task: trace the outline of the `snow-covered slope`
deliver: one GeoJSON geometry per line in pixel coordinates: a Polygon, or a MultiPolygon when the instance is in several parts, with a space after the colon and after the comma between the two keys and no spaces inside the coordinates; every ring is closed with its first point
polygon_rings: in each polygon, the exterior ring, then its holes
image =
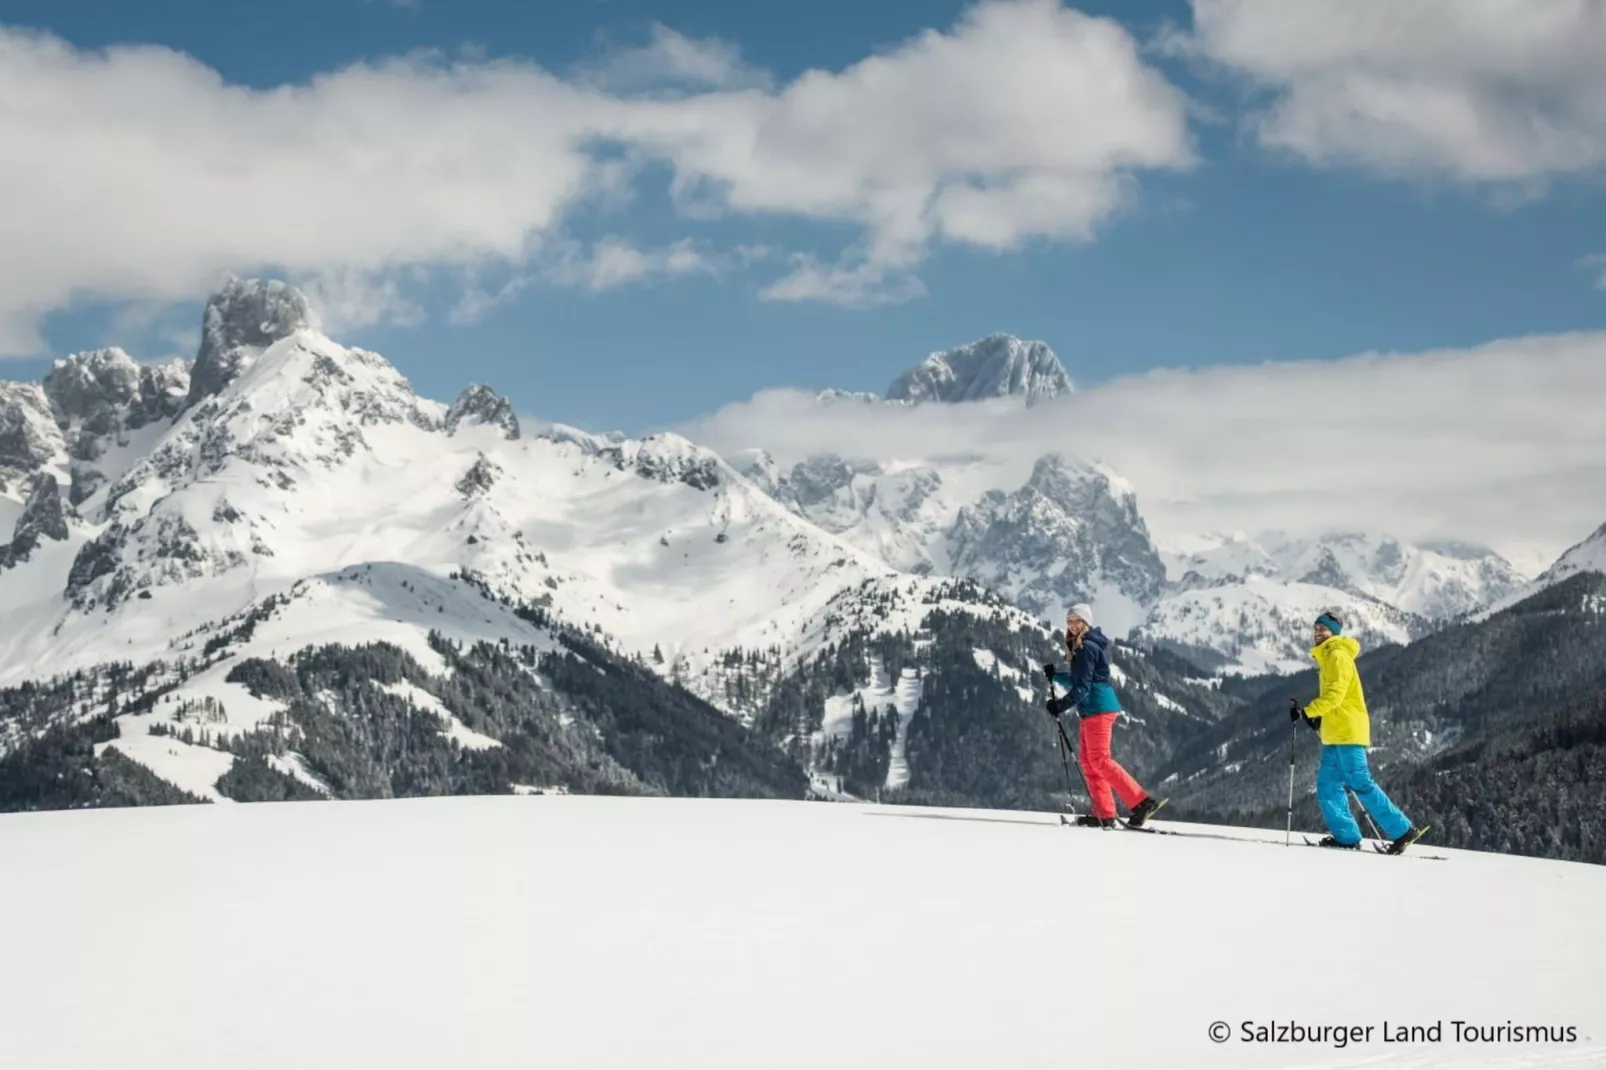
{"type": "Polygon", "coordinates": [[[1410,543],[1387,535],[1347,532],[1320,538],[1294,537],[1278,531],[1251,536],[1242,533],[1202,535],[1186,541],[1183,547],[1167,546],[1164,556],[1170,578],[1183,590],[1238,583],[1251,576],[1326,587],[1382,601],[1407,613],[1435,620],[1452,619],[1496,600],[1519,587],[1525,579],[1511,563],[1489,548],[1457,543],[1410,543]]]}
{"type": "Polygon", "coordinates": [[[1347,623],[1346,633],[1356,636],[1366,649],[1384,643],[1408,643],[1424,624],[1385,604],[1324,586],[1254,577],[1238,583],[1202,588],[1166,596],[1133,633],[1133,639],[1173,643],[1187,652],[1207,652],[1221,659],[1221,670],[1252,674],[1294,672],[1312,667],[1309,651],[1312,621],[1322,612],[1336,609],[1347,623]]]}
{"type": "Polygon", "coordinates": [[[1484,619],[1570,577],[1586,571],[1606,573],[1606,523],[1587,537],[1568,549],[1547,569],[1537,577],[1498,600],[1476,615],[1476,619],[1484,619]]]}
{"type": "MultiPolygon", "coordinates": [[[[640,657],[718,705],[725,656],[732,650],[778,652],[778,672],[850,630],[915,629],[934,605],[1030,620],[1025,612],[944,592],[940,581],[907,575],[782,505],[711,452],[673,434],[634,440],[549,424],[527,434],[504,399],[476,384],[450,405],[425,399],[380,355],[337,344],[315,329],[298,293],[275,285],[234,283],[208,304],[201,354],[191,374],[134,372],[118,350],[59,361],[52,379],[72,390],[14,392],[27,406],[27,442],[46,446],[17,454],[29,501],[7,497],[19,537],[0,556],[0,685],[115,661],[140,664],[186,656],[238,620],[270,613],[240,655],[283,658],[309,643],[391,641],[429,665],[426,632],[529,643],[534,633],[508,607],[534,607],[640,657]],[[57,471],[86,493],[70,506],[57,471]],[[50,446],[50,429],[86,448],[50,446]],[[40,404],[53,420],[35,427],[40,404]]],[[[191,680],[178,698],[200,700],[220,680],[191,680]]]]}
{"type": "Polygon", "coordinates": [[[842,587],[891,570],[786,511],[711,454],[673,435],[628,442],[560,430],[523,438],[504,400],[477,386],[451,407],[417,397],[405,379],[377,354],[340,346],[307,325],[298,294],[274,286],[235,284],[208,304],[205,339],[186,396],[172,387],[184,377],[137,373],[119,350],[58,362],[49,391],[10,390],[10,479],[19,488],[64,471],[62,439],[86,444],[73,486],[94,488],[76,502],[73,526],[0,575],[0,679],[10,681],[112,658],[136,660],[162,655],[169,639],[302,582],[364,563],[404,564],[437,576],[470,571],[500,593],[543,603],[578,625],[598,625],[630,649],[701,649],[787,639],[842,587]],[[54,422],[39,418],[45,394],[55,399],[54,422]],[[129,413],[148,394],[155,409],[129,413]]]}
{"type": "Polygon", "coordinates": [[[1320,538],[1296,537],[1280,532],[1257,533],[1204,533],[1170,541],[1161,551],[1168,577],[1164,595],[1154,603],[1136,634],[1219,656],[1229,672],[1291,671],[1309,666],[1304,648],[1313,618],[1325,609],[1338,610],[1358,629],[1364,643],[1406,643],[1438,624],[1457,619],[1518,589],[1523,578],[1513,565],[1490,549],[1458,543],[1411,543],[1387,535],[1343,532],[1320,538]]]}
{"type": "Polygon", "coordinates": [[[1606,868],[1417,846],[1447,862],[1282,846],[1283,832],[1163,826],[1244,838],[1162,837],[1059,827],[1053,814],[558,795],[66,812],[0,816],[0,916],[13,918],[0,980],[0,1066],[153,1070],[388,1067],[400,1070],[524,1065],[808,1069],[821,1067],[1037,1068],[1361,1068],[1540,1070],[1606,1066],[1606,868]],[[1338,901],[1361,937],[1312,928],[1312,913],[1338,901]],[[1255,1041],[1254,1029],[1277,1024],[1329,1030],[1325,1037],[1255,1041]],[[1512,1029],[1555,1029],[1558,1039],[1511,1039],[1512,1029]],[[107,903],[107,888],[158,890],[107,903]],[[1470,939],[1500,917],[1500,938],[1470,939]]]}
{"type": "Polygon", "coordinates": [[[733,459],[759,486],[800,516],[907,573],[968,578],[997,591],[1033,615],[1056,617],[1075,601],[1093,601],[1109,634],[1120,636],[1143,618],[1143,609],[1160,593],[1165,568],[1148,534],[1133,487],[1109,468],[1057,453],[1039,457],[1027,481],[1012,491],[989,489],[997,477],[988,461],[960,459],[916,465],[818,455],[782,473],[765,453],[755,450],[733,459]]]}

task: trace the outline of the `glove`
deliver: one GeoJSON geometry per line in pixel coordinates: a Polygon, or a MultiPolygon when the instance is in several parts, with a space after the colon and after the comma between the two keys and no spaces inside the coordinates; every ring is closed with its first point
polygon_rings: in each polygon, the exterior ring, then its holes
{"type": "Polygon", "coordinates": [[[1046,678],[1047,677],[1051,682],[1053,679],[1055,667],[1053,663],[1048,663],[1043,666],[1043,670],[1046,678]]]}
{"type": "Polygon", "coordinates": [[[1303,716],[1303,711],[1300,707],[1296,699],[1290,698],[1289,703],[1290,722],[1298,721],[1303,716]]]}
{"type": "Polygon", "coordinates": [[[1322,717],[1318,716],[1319,717],[1311,718],[1307,717],[1306,720],[1307,725],[1314,731],[1319,731],[1321,726],[1322,717]]]}
{"type": "Polygon", "coordinates": [[[1063,699],[1059,698],[1051,698],[1045,705],[1046,710],[1050,716],[1058,718],[1063,711],[1063,699]]]}

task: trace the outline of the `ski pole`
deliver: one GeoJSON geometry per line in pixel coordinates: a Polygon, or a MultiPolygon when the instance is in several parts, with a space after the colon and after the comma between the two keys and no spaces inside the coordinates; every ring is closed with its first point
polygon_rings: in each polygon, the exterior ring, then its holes
{"type": "Polygon", "coordinates": [[[1389,842],[1383,837],[1369,813],[1352,788],[1346,785],[1346,791],[1360,810],[1368,825],[1377,839],[1383,842],[1389,842]]]}
{"type": "MultiPolygon", "coordinates": [[[[1073,792],[1070,776],[1068,755],[1074,756],[1074,748],[1070,742],[1060,719],[1056,716],[1055,723],[1062,762],[1067,783],[1068,798],[1073,792]]],[[[1090,788],[1088,787],[1085,774],[1078,762],[1077,769],[1084,786],[1084,791],[1089,803],[1089,813],[1092,813],[1093,800],[1090,788]]],[[[1050,698],[1058,698],[1057,690],[1051,675],[1048,679],[1050,698]]]]}
{"type": "Polygon", "coordinates": [[[1287,829],[1285,835],[1285,846],[1291,845],[1291,834],[1295,760],[1295,744],[1297,732],[1297,721],[1291,720],[1290,725],[1289,770],[1289,779],[1287,813],[1287,829]]]}

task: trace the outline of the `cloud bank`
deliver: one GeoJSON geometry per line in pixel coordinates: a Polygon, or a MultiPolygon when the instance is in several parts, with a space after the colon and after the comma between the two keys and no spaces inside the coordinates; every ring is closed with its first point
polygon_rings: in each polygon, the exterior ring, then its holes
{"type": "Polygon", "coordinates": [[[1270,103],[1250,105],[1244,121],[1260,144],[1312,165],[1355,167],[1391,177],[1496,184],[1509,194],[1532,195],[1556,178],[1599,172],[1606,163],[1606,4],[1591,0],[1193,0],[1193,28],[1170,36],[1168,46],[1235,76],[1270,103]]]}
{"type": "Polygon", "coordinates": [[[1206,531],[1279,529],[1308,535],[1335,530],[1372,530],[1415,539],[1456,539],[1490,545],[1524,568],[1539,568],[1606,520],[1606,422],[1599,416],[1606,393],[1606,332],[1515,339],[1466,350],[1357,355],[1346,359],[1163,371],[1113,381],[1028,410],[1008,401],[911,407],[843,401],[823,405],[801,391],[769,391],[674,429],[727,455],[747,448],[766,448],[784,467],[820,451],[901,463],[971,454],[993,461],[996,486],[1017,487],[1038,455],[1057,449],[1107,462],[1135,485],[1144,514],[1158,541],[1206,531]]]}
{"type": "Polygon", "coordinates": [[[793,271],[763,287],[768,299],[871,303],[920,293],[912,274],[938,242],[1007,250],[1031,239],[1083,240],[1130,199],[1137,173],[1192,165],[1183,96],[1140,58],[1138,44],[1114,21],[1088,17],[1049,0],[993,0],[970,9],[946,32],[928,31],[839,71],[811,70],[776,88],[724,42],[697,42],[661,27],[648,43],[560,76],[524,61],[418,54],[354,64],[303,81],[261,90],[233,84],[188,55],[155,45],[82,50],[47,34],[0,30],[0,204],[0,355],[41,352],[40,318],[79,299],[195,300],[226,271],[316,280],[348,318],[414,314],[397,286],[420,266],[473,279],[503,271],[597,287],[702,270],[680,247],[640,251],[625,234],[577,257],[564,227],[580,213],[618,211],[648,174],[668,173],[673,202],[685,220],[765,216],[850,225],[858,235],[834,262],[783,256],[768,261],[793,271]]]}

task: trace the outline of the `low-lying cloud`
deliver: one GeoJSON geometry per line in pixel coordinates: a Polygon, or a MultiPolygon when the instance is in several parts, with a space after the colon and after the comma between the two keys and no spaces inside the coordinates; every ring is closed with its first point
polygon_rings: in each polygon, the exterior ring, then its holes
{"type": "Polygon", "coordinates": [[[1513,339],[1472,349],[1403,354],[1362,354],[1347,359],[1160,371],[1113,381],[1028,410],[1011,401],[910,407],[845,401],[823,404],[800,391],[768,391],[675,430],[726,454],[764,447],[784,466],[819,452],[902,462],[972,453],[995,461],[998,486],[1017,486],[1040,454],[1058,449],[1108,463],[1134,484],[1145,516],[1158,539],[1215,530],[1382,531],[1414,539],[1452,539],[1489,544],[1523,567],[1541,566],[1606,520],[1606,332],[1513,339]]]}

